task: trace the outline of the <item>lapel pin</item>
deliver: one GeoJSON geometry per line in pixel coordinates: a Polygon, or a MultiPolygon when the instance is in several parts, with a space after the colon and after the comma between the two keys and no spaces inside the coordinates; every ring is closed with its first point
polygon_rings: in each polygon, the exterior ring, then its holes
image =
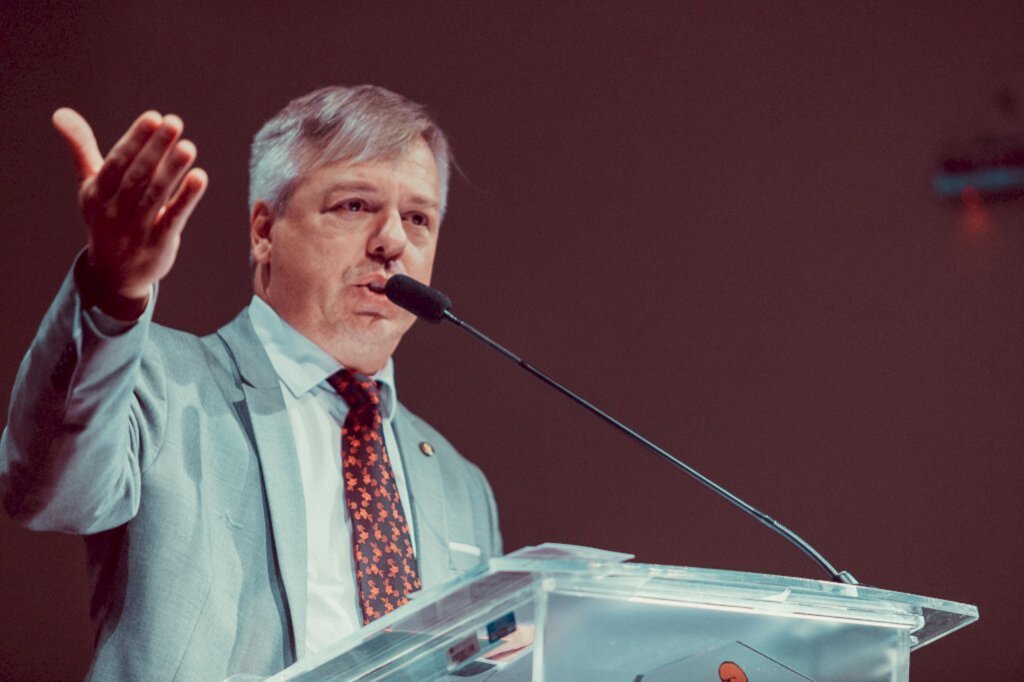
{"type": "Polygon", "coordinates": [[[419,444],[420,451],[426,456],[430,456],[434,455],[434,448],[429,442],[424,441],[419,444]]]}

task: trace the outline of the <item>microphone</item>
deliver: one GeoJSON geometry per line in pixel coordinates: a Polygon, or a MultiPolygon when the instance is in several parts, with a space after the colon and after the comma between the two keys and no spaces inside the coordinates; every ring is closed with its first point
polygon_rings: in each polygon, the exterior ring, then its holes
{"type": "Polygon", "coordinates": [[[420,318],[434,324],[440,323],[452,302],[445,294],[410,277],[400,274],[390,277],[385,286],[385,294],[389,300],[420,318]]]}
{"type": "Polygon", "coordinates": [[[405,275],[394,275],[388,281],[385,288],[385,294],[393,303],[434,324],[446,319],[503,355],[534,376],[649,449],[666,461],[681,470],[793,544],[822,568],[834,582],[856,585],[860,584],[849,571],[839,571],[809,544],[788,528],[697,471],[654,443],[531,365],[513,353],[463,321],[450,312],[451,300],[441,292],[405,275]]]}

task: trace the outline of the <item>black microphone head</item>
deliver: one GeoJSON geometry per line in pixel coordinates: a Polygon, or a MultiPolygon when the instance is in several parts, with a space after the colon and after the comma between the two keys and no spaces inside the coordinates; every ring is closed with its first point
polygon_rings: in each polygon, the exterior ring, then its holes
{"type": "Polygon", "coordinates": [[[440,322],[451,305],[451,300],[440,291],[424,284],[408,276],[399,274],[390,277],[385,286],[385,294],[390,301],[414,314],[418,317],[435,324],[440,322]]]}

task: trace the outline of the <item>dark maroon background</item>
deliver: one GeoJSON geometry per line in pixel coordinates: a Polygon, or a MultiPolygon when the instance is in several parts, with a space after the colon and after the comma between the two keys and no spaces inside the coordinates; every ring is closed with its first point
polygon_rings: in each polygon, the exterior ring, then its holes
{"type": "MultiPolygon", "coordinates": [[[[177,266],[160,290],[159,322],[209,333],[248,301],[246,182],[247,144],[261,123],[293,97],[325,84],[375,82],[429,104],[451,136],[459,162],[434,281],[454,298],[458,313],[789,525],[866,584],[978,604],[981,622],[913,656],[916,680],[1020,679],[1024,385],[1024,201],[973,212],[937,203],[930,191],[931,164],[960,139],[1024,126],[1001,118],[994,101],[1003,88],[1024,99],[1024,2],[870,3],[747,4],[585,3],[566,9],[549,2],[327,3],[286,14],[271,2],[184,4],[9,2],[0,3],[0,205],[2,209],[0,379],[3,415],[20,356],[85,234],[75,208],[72,166],[48,121],[53,108],[74,105],[93,123],[105,149],[145,107],[181,114],[213,182],[187,231],[177,266]]],[[[818,570],[792,547],[454,330],[419,325],[398,352],[401,396],[485,469],[496,490],[508,550],[549,539],[633,552],[642,561],[819,577],[818,570]]],[[[57,679],[80,676],[88,663],[91,637],[81,539],[23,531],[4,518],[0,525],[0,665],[4,679],[57,679]]]]}

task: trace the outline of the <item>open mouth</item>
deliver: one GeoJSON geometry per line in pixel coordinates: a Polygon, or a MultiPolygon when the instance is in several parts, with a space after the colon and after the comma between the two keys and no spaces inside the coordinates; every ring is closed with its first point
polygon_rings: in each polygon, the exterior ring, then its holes
{"type": "Polygon", "coordinates": [[[365,286],[372,292],[378,294],[384,294],[385,290],[385,283],[377,282],[370,282],[365,286]]]}

